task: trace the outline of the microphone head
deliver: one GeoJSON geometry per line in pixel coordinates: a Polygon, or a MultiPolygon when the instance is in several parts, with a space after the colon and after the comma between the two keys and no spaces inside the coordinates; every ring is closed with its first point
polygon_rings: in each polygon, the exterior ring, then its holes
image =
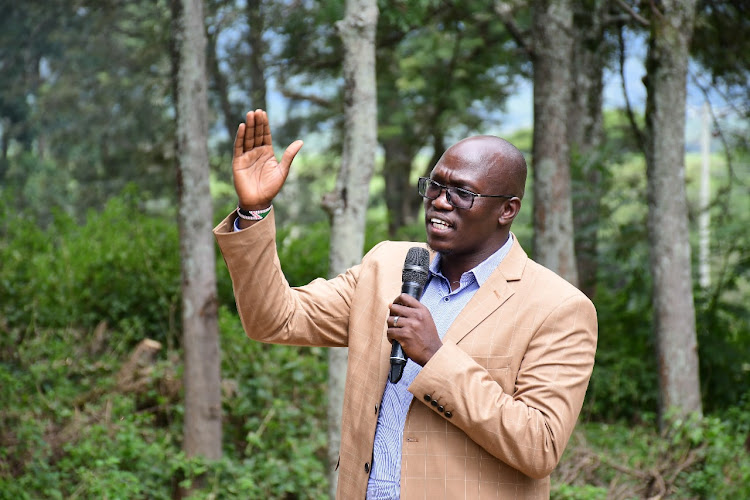
{"type": "Polygon", "coordinates": [[[419,247],[411,247],[406,256],[402,273],[402,282],[406,283],[409,282],[418,284],[422,288],[427,282],[429,274],[429,253],[425,248],[419,247]]]}

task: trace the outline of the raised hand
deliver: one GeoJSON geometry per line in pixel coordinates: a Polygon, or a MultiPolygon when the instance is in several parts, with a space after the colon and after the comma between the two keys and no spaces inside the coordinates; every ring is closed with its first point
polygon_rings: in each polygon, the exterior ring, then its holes
{"type": "Polygon", "coordinates": [[[292,143],[284,152],[280,162],[277,161],[273,150],[271,134],[266,111],[258,109],[247,113],[246,122],[239,125],[235,141],[232,165],[234,185],[238,196],[239,206],[246,210],[259,210],[267,208],[278,193],[286,180],[292,161],[303,145],[302,141],[298,140],[292,143]]]}

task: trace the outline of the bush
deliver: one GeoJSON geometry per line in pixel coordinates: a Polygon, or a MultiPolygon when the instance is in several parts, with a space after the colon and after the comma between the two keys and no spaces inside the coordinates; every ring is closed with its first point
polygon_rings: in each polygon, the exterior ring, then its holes
{"type": "Polygon", "coordinates": [[[137,192],[128,189],[122,196],[110,200],[101,212],[90,211],[83,225],[76,224],[72,218],[61,212],[56,213],[53,224],[44,229],[34,224],[28,224],[23,214],[12,214],[6,209],[0,211],[0,222],[6,235],[0,245],[0,260],[4,263],[0,281],[0,308],[8,329],[22,332],[29,329],[78,327],[91,328],[103,321],[122,332],[124,341],[131,344],[144,337],[165,341],[179,329],[180,265],[179,243],[176,225],[171,221],[147,215],[138,208],[137,192]]]}
{"type": "Polygon", "coordinates": [[[281,499],[296,495],[323,498],[327,495],[326,457],[326,350],[271,346],[247,340],[235,313],[223,307],[219,313],[223,353],[222,360],[224,431],[224,458],[216,462],[185,458],[181,450],[183,409],[178,396],[165,395],[163,387],[182,370],[169,353],[153,367],[146,384],[134,393],[118,388],[115,376],[127,356],[110,349],[100,353],[92,351],[88,333],[80,330],[39,330],[19,346],[12,361],[0,364],[0,499],[61,499],[65,498],[170,499],[178,485],[200,484],[194,498],[255,498],[281,499]]]}
{"type": "Polygon", "coordinates": [[[750,457],[743,443],[750,435],[750,398],[745,400],[744,406],[731,409],[723,414],[701,418],[667,419],[670,423],[661,433],[652,425],[603,424],[593,423],[581,425],[577,428],[560,464],[552,476],[552,499],[659,498],[686,498],[719,499],[750,498],[750,457]]]}

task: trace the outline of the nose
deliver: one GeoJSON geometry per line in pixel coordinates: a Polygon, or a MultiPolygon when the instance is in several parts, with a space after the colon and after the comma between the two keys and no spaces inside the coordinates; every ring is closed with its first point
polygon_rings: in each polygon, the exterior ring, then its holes
{"type": "Polygon", "coordinates": [[[443,187],[438,197],[431,201],[432,205],[439,209],[444,210],[453,210],[453,205],[449,202],[448,198],[449,196],[447,188],[443,187]]]}

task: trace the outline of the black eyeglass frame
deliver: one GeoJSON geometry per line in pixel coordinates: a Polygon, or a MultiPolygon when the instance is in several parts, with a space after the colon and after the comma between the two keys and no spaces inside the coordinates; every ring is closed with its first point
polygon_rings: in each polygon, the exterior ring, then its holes
{"type": "Polygon", "coordinates": [[[469,190],[462,188],[444,185],[427,177],[420,177],[418,181],[418,194],[424,198],[432,200],[439,198],[444,189],[446,193],[446,199],[450,205],[456,208],[465,209],[469,209],[473,207],[474,199],[478,197],[489,198],[504,198],[509,199],[516,198],[516,195],[492,195],[475,193],[469,190]],[[457,192],[464,193],[472,196],[468,207],[459,206],[454,203],[450,193],[453,191],[457,199],[461,199],[457,192]],[[427,190],[430,183],[437,186],[441,189],[435,197],[426,196],[427,190]]]}

